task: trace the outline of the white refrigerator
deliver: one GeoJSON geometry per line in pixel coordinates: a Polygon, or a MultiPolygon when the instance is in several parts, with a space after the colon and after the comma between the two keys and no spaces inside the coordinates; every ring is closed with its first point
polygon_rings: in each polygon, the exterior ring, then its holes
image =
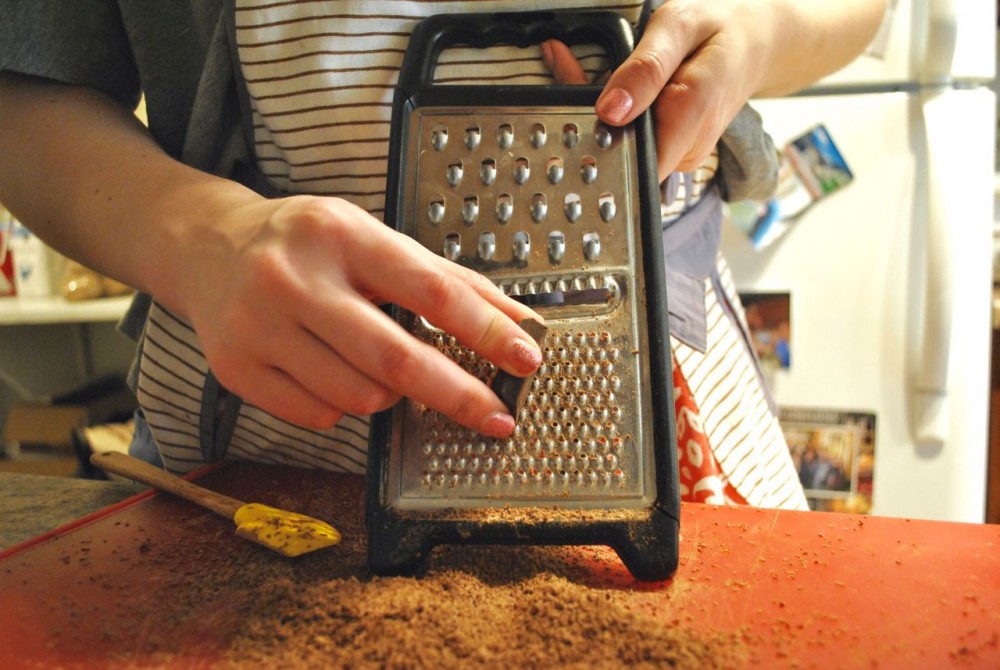
{"type": "Polygon", "coordinates": [[[754,101],[769,132],[779,147],[820,123],[826,128],[853,174],[853,181],[788,220],[781,236],[761,248],[737,225],[727,225],[722,246],[740,292],[786,295],[790,314],[791,363],[767,374],[777,404],[807,418],[838,411],[874,416],[874,455],[870,481],[870,512],[878,515],[973,522],[984,521],[987,461],[996,113],[995,79],[996,6],[987,0],[897,0],[869,52],[803,95],[754,101]]]}

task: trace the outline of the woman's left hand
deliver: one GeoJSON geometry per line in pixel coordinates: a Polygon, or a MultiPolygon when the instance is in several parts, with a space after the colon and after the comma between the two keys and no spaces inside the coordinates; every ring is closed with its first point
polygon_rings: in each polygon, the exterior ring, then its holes
{"type": "MultiPolygon", "coordinates": [[[[802,87],[851,61],[870,42],[884,10],[884,0],[796,0],[666,0],[652,15],[633,53],[611,74],[595,107],[599,118],[613,125],[625,125],[649,108],[652,112],[657,136],[658,171],[661,181],[674,171],[692,171],[704,162],[729,124],[753,94],[784,94],[802,87]]],[[[586,83],[586,77],[567,46],[552,39],[543,45],[542,54],[557,80],[563,83],[586,83]]]]}
{"type": "MultiPolygon", "coordinates": [[[[631,56],[611,74],[596,105],[598,116],[611,125],[626,125],[647,109],[652,111],[656,128],[659,177],[661,181],[674,171],[691,171],[697,168],[711,152],[722,133],[755,89],[759,76],[756,72],[769,39],[760,3],[672,0],[653,13],[640,40],[631,56]],[[745,30],[747,24],[756,26],[755,30],[745,30]]],[[[543,54],[556,80],[562,83],[587,83],[586,76],[570,50],[560,42],[550,39],[543,47],[543,54]]]]}

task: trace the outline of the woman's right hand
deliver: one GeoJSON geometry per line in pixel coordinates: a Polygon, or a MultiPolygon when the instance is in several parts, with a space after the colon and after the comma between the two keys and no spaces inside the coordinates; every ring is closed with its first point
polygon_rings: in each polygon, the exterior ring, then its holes
{"type": "Polygon", "coordinates": [[[257,200],[230,210],[208,237],[193,245],[183,264],[187,271],[173,295],[177,307],[198,331],[206,357],[221,384],[247,401],[281,418],[306,427],[329,427],[345,413],[366,414],[387,408],[403,396],[441,412],[468,427],[488,435],[505,437],[513,430],[514,420],[491,390],[430,345],[418,341],[378,307],[388,301],[422,316],[501,368],[520,377],[532,373],[542,360],[538,346],[516,323],[525,318],[540,319],[532,311],[507,297],[483,276],[440,257],[346,201],[330,197],[296,196],[278,200],[257,200]]]}

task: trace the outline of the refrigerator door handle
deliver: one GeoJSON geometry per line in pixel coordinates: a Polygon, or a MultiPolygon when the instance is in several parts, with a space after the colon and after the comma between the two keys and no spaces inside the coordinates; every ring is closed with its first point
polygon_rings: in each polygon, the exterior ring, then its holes
{"type": "Polygon", "coordinates": [[[954,153],[950,124],[962,116],[959,110],[950,109],[955,97],[946,95],[951,84],[960,19],[959,7],[954,0],[927,0],[924,50],[921,55],[920,79],[925,83],[921,102],[927,165],[925,256],[924,260],[922,334],[914,360],[916,368],[910,375],[913,385],[911,404],[911,430],[917,447],[936,449],[942,447],[949,432],[948,381],[954,290],[954,250],[947,217],[950,211],[962,211],[949,208],[950,198],[960,198],[958,175],[948,173],[945,166],[962,164],[961,159],[948,153],[954,153]]]}
{"type": "Polygon", "coordinates": [[[925,264],[923,276],[923,299],[922,332],[918,350],[913,358],[916,368],[910,376],[914,390],[911,406],[911,427],[916,444],[923,448],[941,448],[949,431],[948,378],[954,293],[954,247],[948,219],[949,211],[961,211],[949,207],[949,198],[959,198],[960,175],[949,173],[945,166],[962,164],[952,145],[949,126],[962,115],[952,108],[955,98],[946,94],[946,89],[937,90],[929,89],[923,93],[922,112],[925,136],[927,176],[926,201],[927,226],[925,240],[925,264]]]}

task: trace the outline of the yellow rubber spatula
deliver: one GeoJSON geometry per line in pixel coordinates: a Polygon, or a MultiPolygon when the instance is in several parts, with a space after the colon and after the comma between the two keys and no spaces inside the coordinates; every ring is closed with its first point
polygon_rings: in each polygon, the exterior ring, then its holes
{"type": "Polygon", "coordinates": [[[145,462],[119,452],[93,453],[90,458],[91,463],[105,471],[147,484],[159,490],[178,496],[236,522],[236,535],[255,542],[286,556],[293,557],[336,544],[342,539],[340,533],[331,525],[311,517],[270,507],[259,503],[246,503],[201,487],[145,462]]]}

